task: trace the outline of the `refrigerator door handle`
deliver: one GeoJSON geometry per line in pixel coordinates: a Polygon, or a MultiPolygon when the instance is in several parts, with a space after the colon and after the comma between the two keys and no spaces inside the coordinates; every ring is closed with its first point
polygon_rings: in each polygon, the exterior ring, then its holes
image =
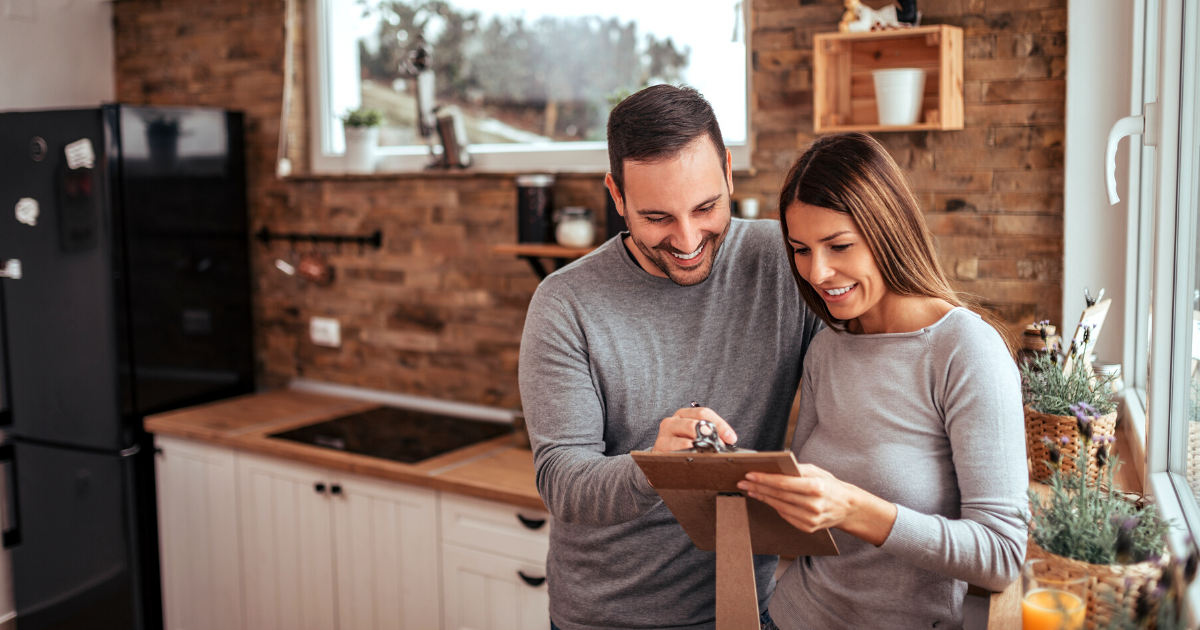
{"type": "Polygon", "coordinates": [[[19,502],[17,494],[15,455],[15,446],[11,443],[0,445],[0,462],[3,466],[4,492],[2,511],[0,518],[3,524],[2,539],[3,549],[9,549],[21,543],[19,502]]]}
{"type": "Polygon", "coordinates": [[[0,277],[18,280],[22,278],[22,267],[20,259],[9,259],[3,262],[5,263],[0,268],[0,277]]]}

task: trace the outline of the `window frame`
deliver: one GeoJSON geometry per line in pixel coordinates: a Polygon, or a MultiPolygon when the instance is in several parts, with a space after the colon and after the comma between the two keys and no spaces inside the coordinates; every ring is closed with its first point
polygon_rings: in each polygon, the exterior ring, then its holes
{"type": "MultiPolygon", "coordinates": [[[[334,108],[330,87],[332,80],[330,67],[331,43],[330,22],[336,19],[332,0],[308,0],[309,29],[308,64],[312,78],[309,82],[309,160],[312,174],[341,174],[346,172],[344,154],[333,151],[334,135],[342,132],[341,124],[331,112],[334,108]]],[[[607,142],[593,141],[545,144],[472,144],[468,147],[473,161],[468,170],[474,172],[507,173],[511,172],[584,173],[604,174],[608,171],[607,142]]],[[[734,172],[750,171],[754,137],[752,129],[752,32],[749,0],[741,0],[742,30],[745,48],[746,141],[725,143],[731,154],[734,172]]],[[[376,173],[413,173],[427,170],[429,150],[426,146],[379,147],[376,173]]],[[[359,63],[354,54],[354,65],[359,63]]]]}
{"type": "MultiPolygon", "coordinates": [[[[1145,35],[1157,37],[1135,36],[1135,57],[1140,39],[1146,57],[1157,55],[1157,105],[1159,125],[1150,176],[1131,170],[1131,185],[1136,175],[1141,186],[1149,185],[1150,190],[1138,190],[1139,215],[1152,214],[1151,252],[1130,252],[1128,264],[1134,275],[1139,259],[1152,258],[1148,323],[1149,340],[1148,374],[1143,405],[1136,396],[1125,396],[1130,418],[1145,417],[1145,485],[1164,517],[1178,525],[1170,530],[1170,550],[1177,555],[1186,553],[1186,535],[1200,538],[1200,507],[1186,479],[1194,292],[1199,279],[1196,268],[1200,223],[1200,120],[1200,108],[1195,101],[1200,73],[1200,50],[1197,46],[1197,30],[1200,26],[1200,1],[1160,0],[1157,30],[1143,18],[1145,35]]],[[[1193,621],[1200,610],[1200,580],[1189,587],[1189,602],[1193,621]]],[[[1134,285],[1139,299],[1145,286],[1134,285]]],[[[1145,2],[1137,2],[1138,11],[1144,11],[1145,2]]],[[[1145,225],[1143,215],[1137,225],[1145,225]]],[[[1139,86],[1135,75],[1135,93],[1139,86]]]]}

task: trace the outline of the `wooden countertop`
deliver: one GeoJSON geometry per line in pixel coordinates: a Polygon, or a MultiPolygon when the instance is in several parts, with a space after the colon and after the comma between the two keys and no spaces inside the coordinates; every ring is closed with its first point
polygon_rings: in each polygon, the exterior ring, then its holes
{"type": "Polygon", "coordinates": [[[413,464],[408,464],[268,437],[272,434],[381,406],[377,403],[285,390],[249,395],[146,417],[145,428],[150,433],[191,439],[269,455],[313,465],[506,503],[531,509],[546,510],[536,489],[532,452],[514,447],[512,436],[502,436],[413,464]]]}

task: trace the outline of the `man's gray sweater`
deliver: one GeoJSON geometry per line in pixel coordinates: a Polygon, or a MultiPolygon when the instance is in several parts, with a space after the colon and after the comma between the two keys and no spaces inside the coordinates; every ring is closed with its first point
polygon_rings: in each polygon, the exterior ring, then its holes
{"type": "MultiPolygon", "coordinates": [[[[715,554],[697,550],[628,454],[653,447],[661,420],[695,400],[727,419],[738,434],[738,445],[758,450],[780,450],[807,343],[823,325],[802,303],[787,261],[778,222],[734,220],[706,281],[687,288],[646,272],[633,261],[617,237],[584,258],[549,276],[536,291],[529,308],[521,347],[519,377],[522,401],[533,445],[539,492],[554,518],[547,570],[551,619],[563,630],[614,628],[712,628],[715,620],[715,554]]],[[[760,608],[764,609],[774,587],[775,556],[755,557],[760,608]]]]}

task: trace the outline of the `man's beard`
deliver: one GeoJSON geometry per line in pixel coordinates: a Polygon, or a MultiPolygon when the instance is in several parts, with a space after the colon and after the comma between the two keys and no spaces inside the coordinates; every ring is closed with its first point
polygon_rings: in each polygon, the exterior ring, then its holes
{"type": "Polygon", "coordinates": [[[672,252],[685,255],[692,252],[682,252],[675,248],[661,243],[653,248],[647,246],[637,238],[631,238],[635,244],[645,257],[671,280],[681,286],[693,286],[706,280],[711,273],[719,248],[722,244],[731,224],[729,221],[721,234],[708,233],[701,244],[703,260],[695,268],[683,269],[672,263],[672,252]]]}

